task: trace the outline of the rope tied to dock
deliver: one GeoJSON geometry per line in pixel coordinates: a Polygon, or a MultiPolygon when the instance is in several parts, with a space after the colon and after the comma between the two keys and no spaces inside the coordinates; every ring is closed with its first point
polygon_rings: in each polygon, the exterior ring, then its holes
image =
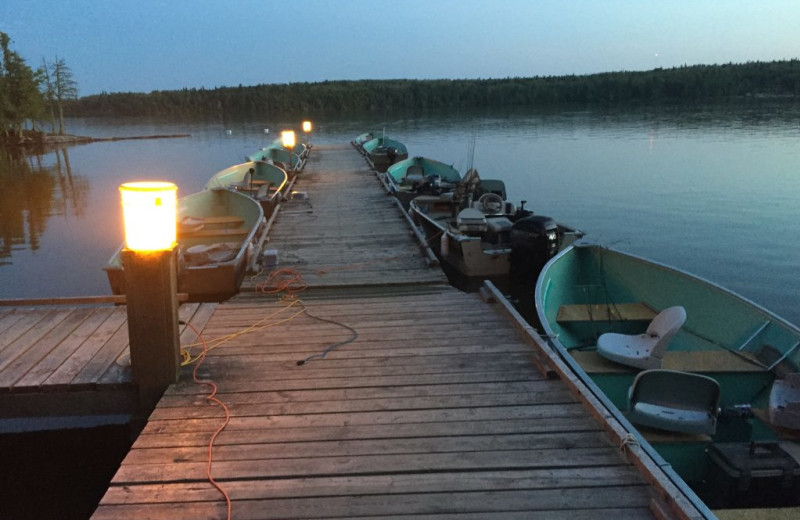
{"type": "Polygon", "coordinates": [[[629,447],[639,447],[639,442],[637,438],[631,433],[627,433],[627,434],[622,440],[619,447],[620,451],[624,453],[628,452],[629,447]]]}

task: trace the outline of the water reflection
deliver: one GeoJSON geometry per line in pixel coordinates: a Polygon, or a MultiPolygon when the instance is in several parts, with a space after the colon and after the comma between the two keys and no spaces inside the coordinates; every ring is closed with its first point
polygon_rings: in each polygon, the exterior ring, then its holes
{"type": "Polygon", "coordinates": [[[8,150],[0,150],[0,266],[12,264],[10,260],[15,251],[26,249],[33,251],[39,250],[42,237],[46,232],[49,219],[53,216],[65,217],[80,216],[85,213],[89,190],[89,182],[83,177],[73,174],[67,148],[61,148],[50,152],[27,156],[8,150]]]}
{"type": "MultiPolygon", "coordinates": [[[[728,106],[675,106],[605,109],[426,111],[419,112],[313,117],[315,145],[343,145],[361,132],[386,130],[386,134],[405,142],[411,153],[454,164],[461,172],[473,164],[484,178],[503,178],[514,201],[528,200],[527,207],[585,231],[594,240],[704,276],[750,298],[793,321],[800,321],[796,300],[800,290],[796,259],[800,257],[800,232],[795,222],[794,202],[800,197],[800,177],[796,173],[800,157],[800,104],[752,102],[728,106]]],[[[24,158],[0,157],[0,298],[94,295],[110,292],[102,267],[122,241],[118,185],[131,180],[166,180],[178,184],[180,196],[199,191],[213,174],[237,162],[274,139],[281,129],[299,127],[299,121],[272,120],[259,114],[239,120],[70,119],[70,133],[101,137],[191,133],[191,138],[96,143],[24,158]]]]}

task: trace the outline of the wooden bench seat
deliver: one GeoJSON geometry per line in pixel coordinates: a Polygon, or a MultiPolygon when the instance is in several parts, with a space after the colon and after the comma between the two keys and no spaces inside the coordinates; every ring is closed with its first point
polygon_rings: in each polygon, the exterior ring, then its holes
{"type": "Polygon", "coordinates": [[[559,308],[556,321],[560,323],[573,322],[614,321],[651,321],[656,314],[654,310],[642,302],[630,302],[632,303],[606,304],[579,304],[563,305],[559,308]]]}
{"type": "Polygon", "coordinates": [[[212,217],[205,217],[197,220],[201,220],[203,224],[207,225],[222,224],[236,224],[241,225],[244,223],[244,219],[241,217],[230,215],[224,215],[226,216],[212,217]]]}
{"type": "Polygon", "coordinates": [[[206,237],[217,236],[221,237],[244,236],[248,234],[251,230],[251,228],[241,226],[236,228],[204,228],[193,230],[179,231],[178,235],[182,237],[206,237]]]}
{"type": "Polygon", "coordinates": [[[637,426],[638,431],[650,444],[657,444],[661,443],[665,444],[686,443],[709,443],[714,440],[708,435],[700,433],[689,433],[671,432],[645,427],[647,426],[637,426]]]}
{"type": "MultiPolygon", "coordinates": [[[[764,369],[730,352],[721,349],[719,350],[687,351],[666,351],[663,362],[663,368],[673,370],[689,372],[760,372],[764,369]]],[[[637,373],[637,369],[618,364],[604,358],[595,351],[572,351],[571,355],[588,374],[609,373],[637,373]]]]}

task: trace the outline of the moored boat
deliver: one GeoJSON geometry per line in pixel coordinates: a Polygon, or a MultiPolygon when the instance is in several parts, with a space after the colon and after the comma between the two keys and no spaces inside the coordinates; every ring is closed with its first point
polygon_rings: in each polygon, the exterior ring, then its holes
{"type": "Polygon", "coordinates": [[[422,230],[430,246],[442,263],[448,265],[465,278],[491,278],[506,277],[511,274],[513,255],[519,257],[517,263],[527,276],[534,280],[533,269],[540,267],[556,253],[582,236],[582,232],[558,223],[548,217],[537,215],[524,208],[524,201],[519,207],[508,200],[504,183],[500,180],[478,179],[476,171],[470,170],[457,190],[438,196],[417,195],[409,204],[409,212],[415,222],[422,230]]]}
{"type": "Polygon", "coordinates": [[[390,165],[408,158],[408,151],[405,145],[399,141],[390,138],[385,136],[380,136],[364,143],[362,147],[367,158],[373,168],[380,172],[385,172],[390,165]]]}
{"type": "Polygon", "coordinates": [[[363,144],[378,137],[382,134],[378,132],[366,132],[359,135],[350,142],[360,153],[364,154],[363,144]]]}
{"type": "Polygon", "coordinates": [[[461,174],[452,166],[429,158],[417,156],[397,162],[387,168],[385,178],[390,191],[398,198],[406,209],[413,198],[420,195],[438,195],[453,190],[461,180],[461,174]]]}
{"type": "MultiPolygon", "coordinates": [[[[236,294],[253,256],[258,254],[257,244],[264,229],[264,219],[262,207],[249,196],[227,189],[216,188],[202,191],[178,199],[177,238],[179,251],[178,292],[188,293],[189,301],[221,301],[236,294]]],[[[125,294],[125,278],[120,246],[104,268],[113,294],[125,294]]]]}
{"type": "Polygon", "coordinates": [[[639,257],[581,241],[557,255],[543,268],[535,288],[536,312],[546,339],[579,376],[635,427],[635,441],[650,445],[711,509],[765,508],[751,513],[753,518],[774,518],[768,508],[783,507],[780,518],[800,517],[800,331],[798,327],[746,299],[708,281],[639,257]]]}
{"type": "Polygon", "coordinates": [[[246,157],[246,161],[256,161],[271,162],[285,170],[290,180],[294,179],[297,173],[302,170],[305,165],[307,154],[307,148],[303,145],[298,143],[291,152],[279,144],[275,144],[265,147],[246,157]]]}
{"type": "Polygon", "coordinates": [[[258,201],[262,208],[265,216],[269,217],[282,198],[288,195],[286,191],[289,185],[286,171],[274,164],[263,161],[251,161],[229,167],[217,173],[207,183],[204,189],[224,188],[231,189],[247,195],[258,201]]]}

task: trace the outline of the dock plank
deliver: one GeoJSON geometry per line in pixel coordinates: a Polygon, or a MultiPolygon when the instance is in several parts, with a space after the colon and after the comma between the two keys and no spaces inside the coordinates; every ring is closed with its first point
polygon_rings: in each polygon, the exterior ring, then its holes
{"type": "MultiPolygon", "coordinates": [[[[32,314],[30,319],[22,320],[12,325],[11,329],[22,332],[9,342],[0,350],[0,371],[4,370],[15,361],[18,357],[23,355],[27,350],[36,346],[38,342],[48,334],[70,315],[70,311],[63,309],[58,309],[40,314],[32,314]],[[24,333],[22,330],[24,326],[24,333]]],[[[13,333],[8,336],[11,339],[13,333]]]]}
{"type": "Polygon", "coordinates": [[[45,381],[46,384],[55,386],[60,385],[68,385],[76,381],[78,374],[88,365],[95,355],[103,346],[107,342],[118,336],[123,336],[127,339],[127,331],[124,326],[126,322],[126,312],[123,307],[113,309],[95,331],[84,341],[80,345],[45,381]]]}
{"type": "Polygon", "coordinates": [[[34,366],[21,378],[17,381],[16,386],[34,387],[43,385],[46,381],[70,355],[78,349],[107,319],[112,312],[112,308],[96,308],[89,310],[89,314],[84,321],[57,345],[49,355],[34,366]]]}

